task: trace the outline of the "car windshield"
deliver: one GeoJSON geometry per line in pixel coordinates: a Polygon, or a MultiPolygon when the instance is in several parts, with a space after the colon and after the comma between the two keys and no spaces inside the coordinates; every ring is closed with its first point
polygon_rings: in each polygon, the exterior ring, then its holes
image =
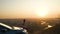
{"type": "Polygon", "coordinates": [[[1,23],[0,24],[0,25],[6,27],[10,29],[11,29],[13,28],[5,24],[1,23]]]}

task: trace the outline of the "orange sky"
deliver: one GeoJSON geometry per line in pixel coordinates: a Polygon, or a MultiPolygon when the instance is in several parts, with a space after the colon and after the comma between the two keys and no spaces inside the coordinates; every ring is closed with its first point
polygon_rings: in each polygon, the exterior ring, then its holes
{"type": "Polygon", "coordinates": [[[40,10],[45,10],[49,13],[48,14],[47,16],[46,14],[47,18],[54,18],[58,17],[59,14],[60,16],[60,0],[0,0],[1,1],[0,5],[1,4],[0,8],[1,6],[0,14],[0,18],[40,18],[40,16],[37,16],[36,12],[40,11],[41,12],[40,10]]]}

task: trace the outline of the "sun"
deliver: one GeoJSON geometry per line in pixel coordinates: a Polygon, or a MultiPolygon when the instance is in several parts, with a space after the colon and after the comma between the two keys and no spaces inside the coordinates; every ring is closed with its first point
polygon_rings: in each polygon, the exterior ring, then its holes
{"type": "Polygon", "coordinates": [[[40,10],[36,11],[37,16],[42,17],[46,17],[48,15],[48,11],[44,10],[40,10]]]}
{"type": "Polygon", "coordinates": [[[47,15],[47,12],[43,11],[39,12],[37,12],[37,15],[41,17],[43,17],[47,15]]]}

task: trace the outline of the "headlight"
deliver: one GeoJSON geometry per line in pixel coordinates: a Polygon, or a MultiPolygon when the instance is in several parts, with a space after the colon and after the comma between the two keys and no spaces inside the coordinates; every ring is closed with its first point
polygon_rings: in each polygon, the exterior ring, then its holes
{"type": "Polygon", "coordinates": [[[26,34],[28,34],[27,30],[25,29],[22,31],[26,34]]]}
{"type": "Polygon", "coordinates": [[[25,30],[24,28],[23,32],[27,32],[26,28],[25,30]]]}

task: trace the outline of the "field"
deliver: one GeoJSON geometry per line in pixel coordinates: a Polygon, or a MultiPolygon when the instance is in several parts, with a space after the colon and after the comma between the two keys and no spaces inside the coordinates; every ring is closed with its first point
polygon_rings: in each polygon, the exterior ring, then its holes
{"type": "MultiPolygon", "coordinates": [[[[59,24],[60,24],[60,19],[57,18],[57,19],[52,19],[51,17],[50,19],[25,19],[25,24],[24,21],[23,21],[24,19],[0,19],[0,22],[3,23],[10,25],[10,26],[18,26],[18,27],[22,27],[22,25],[24,23],[24,25],[23,26],[26,27],[26,28],[29,34],[48,34],[46,32],[48,31],[48,29],[52,28],[53,27],[59,24]],[[45,33],[43,33],[44,31],[45,33]],[[47,31],[45,32],[45,31],[47,31]]],[[[52,32],[53,30],[51,30],[52,32]]],[[[50,31],[50,30],[49,30],[50,31]]],[[[53,32],[52,33],[53,33],[53,32]]]]}

